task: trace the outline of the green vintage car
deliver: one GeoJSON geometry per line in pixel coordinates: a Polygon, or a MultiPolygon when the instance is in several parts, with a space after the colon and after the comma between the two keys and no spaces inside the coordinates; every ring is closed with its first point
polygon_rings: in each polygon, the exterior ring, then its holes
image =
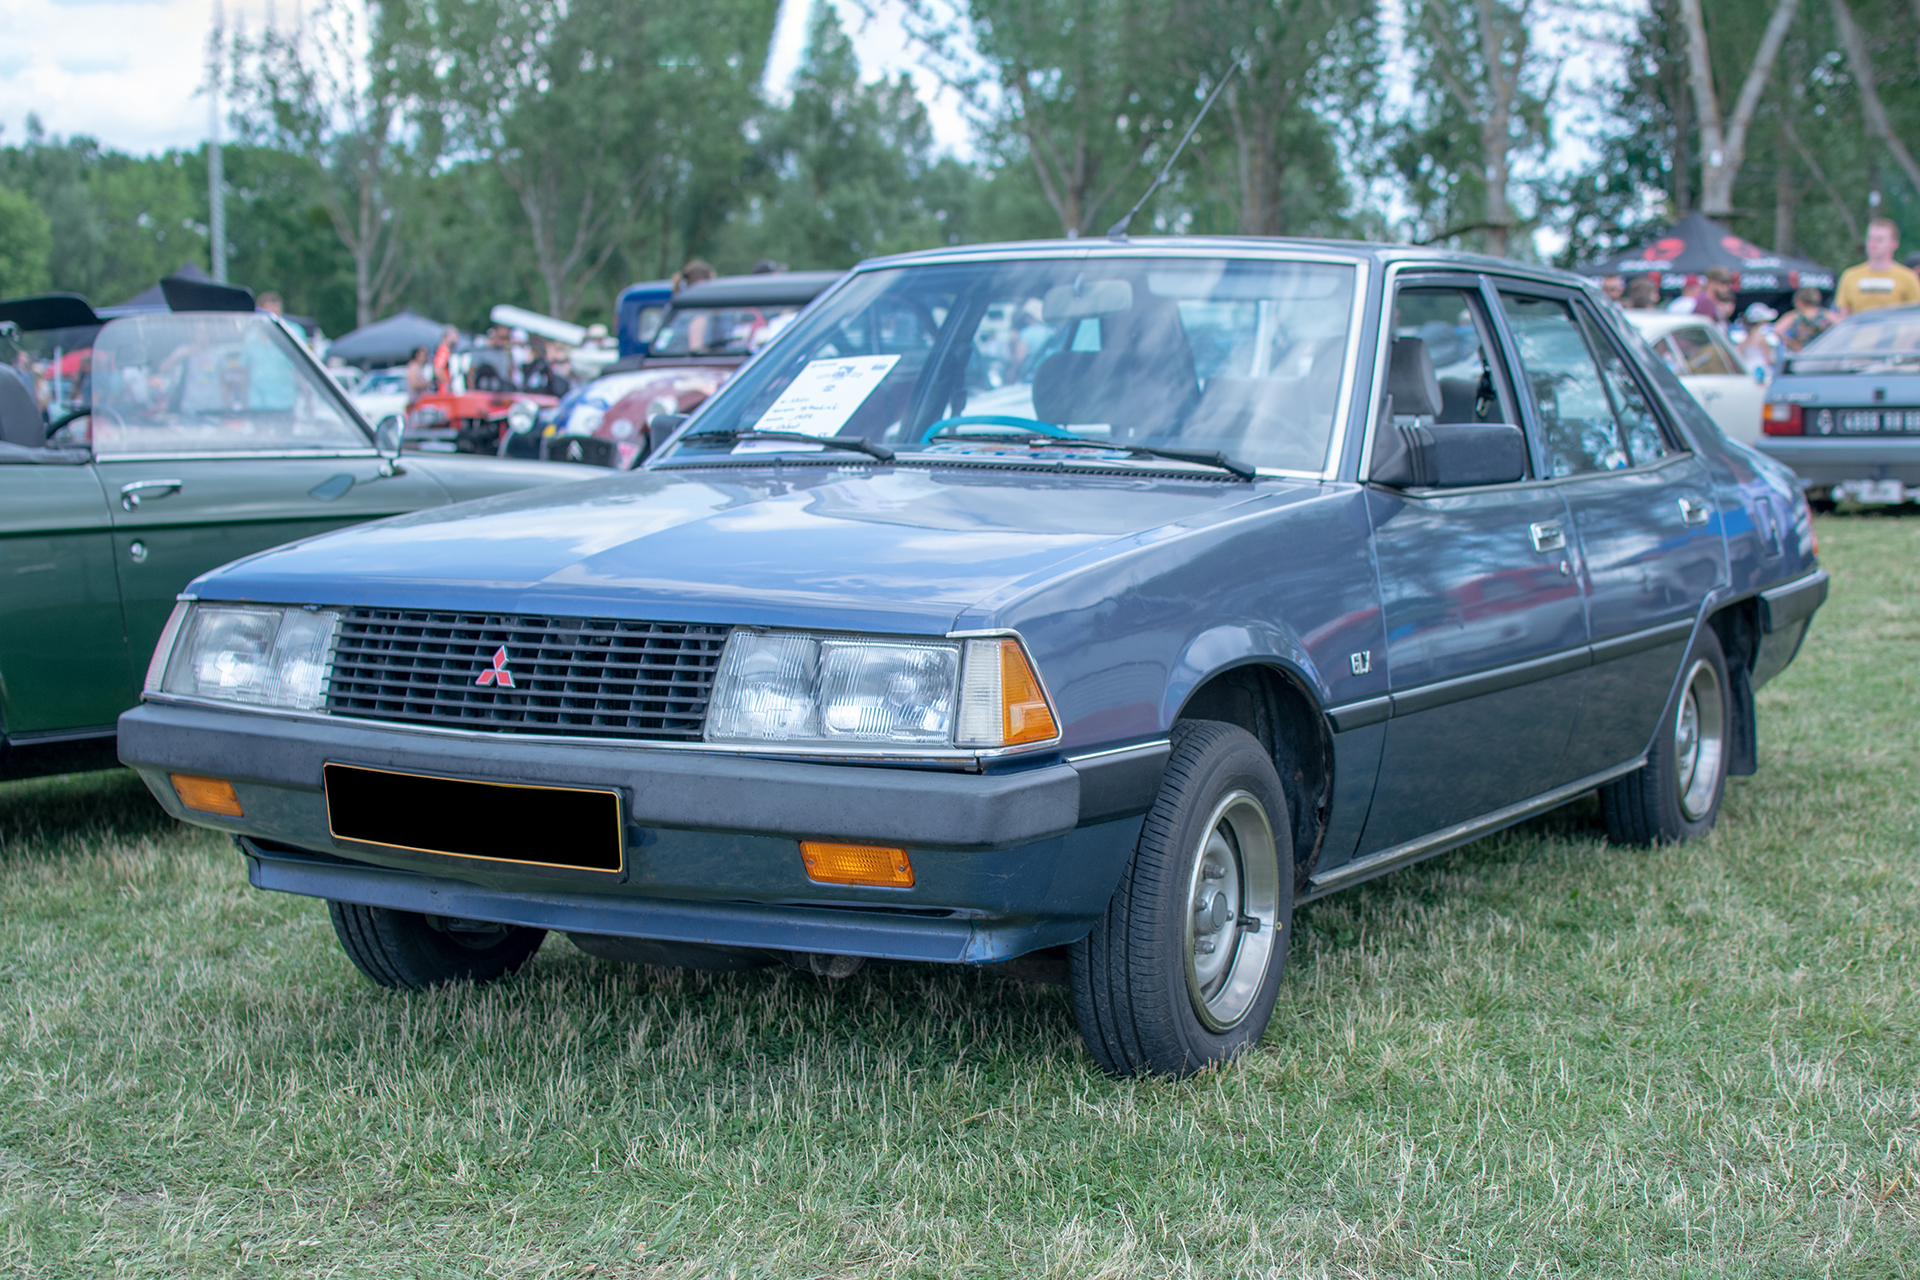
{"type": "Polygon", "coordinates": [[[226,308],[154,311],[101,320],[82,299],[69,295],[0,301],[0,779],[112,765],[116,716],[136,704],[147,662],[179,592],[199,573],[258,551],[358,522],[539,485],[606,477],[604,469],[460,456],[398,456],[398,419],[378,450],[375,432],[301,345],[272,317],[254,313],[251,294],[203,287],[186,304],[226,308]],[[79,387],[48,418],[16,363],[22,348],[57,337],[65,343],[65,371],[79,387]],[[69,354],[83,342],[85,371],[69,354]]]}

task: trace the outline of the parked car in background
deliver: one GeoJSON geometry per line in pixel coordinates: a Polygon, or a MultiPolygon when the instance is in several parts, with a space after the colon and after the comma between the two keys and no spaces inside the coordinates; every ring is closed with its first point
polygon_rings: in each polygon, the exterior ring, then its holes
{"type": "Polygon", "coordinates": [[[1697,317],[1632,309],[1623,313],[1661,358],[1731,439],[1753,445],[1760,437],[1766,385],[1749,370],[1729,340],[1719,330],[1697,317]]]}
{"type": "Polygon", "coordinates": [[[619,359],[645,355],[673,294],[673,282],[669,279],[634,283],[622,291],[616,301],[616,340],[619,359]]]}
{"type": "Polygon", "coordinates": [[[325,898],[343,950],[373,982],[411,988],[512,973],[557,929],[593,955],[715,969],[781,962],[836,977],[867,959],[1058,965],[1093,1060],[1113,1074],[1187,1073],[1246,1050],[1268,1026],[1288,953],[1293,908],[1596,791],[1608,835],[1626,845],[1693,839],[1714,827],[1728,776],[1757,769],[1755,691],[1792,660],[1827,587],[1792,473],[1725,435],[1578,277],[1506,260],[1364,244],[1186,237],[972,246],[865,263],[772,341],[639,469],[583,490],[538,492],[330,535],[202,575],[154,653],[143,705],[121,717],[121,752],[176,817],[238,836],[253,885],[325,898]],[[1019,316],[1023,353],[976,360],[1019,316]]]}
{"type": "Polygon", "coordinates": [[[310,355],[274,319],[253,313],[250,294],[234,288],[234,308],[224,312],[154,312],[101,322],[82,299],[68,295],[0,302],[0,321],[26,331],[84,332],[91,352],[90,400],[46,420],[22,382],[0,369],[0,655],[0,777],[112,765],[115,716],[134,703],[148,659],[179,594],[196,574],[267,548],[362,521],[540,485],[591,478],[603,472],[447,457],[398,459],[398,423],[388,428],[385,457],[376,449],[373,431],[310,355]]]}
{"type": "Polygon", "coordinates": [[[651,422],[656,416],[689,414],[841,274],[833,272],[784,272],[720,278],[686,288],[671,300],[644,356],[622,358],[542,433],[540,457],[626,469],[648,456],[655,442],[651,422]]]}
{"type": "Polygon", "coordinates": [[[349,396],[365,421],[376,424],[387,416],[405,416],[410,397],[404,366],[369,371],[359,378],[356,384],[349,389],[349,396]]]}
{"type": "Polygon", "coordinates": [[[1870,310],[1846,319],[1789,358],[1769,389],[1761,450],[1798,473],[1811,501],[1822,506],[1846,499],[1882,506],[1920,500],[1920,306],[1870,310]]]}
{"type": "Polygon", "coordinates": [[[450,354],[447,384],[410,400],[405,419],[405,444],[409,450],[511,456],[510,438],[531,431],[541,411],[557,404],[559,397],[516,389],[510,351],[473,342],[450,354]]]}

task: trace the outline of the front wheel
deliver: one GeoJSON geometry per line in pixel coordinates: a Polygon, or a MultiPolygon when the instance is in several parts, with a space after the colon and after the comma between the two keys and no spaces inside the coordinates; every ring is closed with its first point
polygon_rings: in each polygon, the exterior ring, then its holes
{"type": "Polygon", "coordinates": [[[1706,834],[1714,826],[1725,790],[1730,755],[1732,702],[1727,664],[1715,631],[1704,627],[1686,663],[1682,680],[1662,720],[1642,768],[1600,789],[1602,814],[1610,840],[1618,844],[1639,845],[1683,842],[1706,834]]]}
{"type": "Polygon", "coordinates": [[[487,983],[519,970],[541,946],[546,930],[328,901],[329,914],[339,942],[353,964],[371,981],[390,988],[422,990],[453,982],[487,983]]]}
{"type": "Polygon", "coordinates": [[[1178,724],[1166,772],[1132,859],[1105,914],[1071,952],[1071,978],[1076,1016],[1089,1050],[1103,1070],[1118,1077],[1151,1074],[1181,1076],[1233,1058],[1259,1040],[1271,1016],[1287,956],[1293,889],[1290,829],[1284,793],[1270,757],[1252,736],[1235,726],[1208,720],[1178,724]]]}

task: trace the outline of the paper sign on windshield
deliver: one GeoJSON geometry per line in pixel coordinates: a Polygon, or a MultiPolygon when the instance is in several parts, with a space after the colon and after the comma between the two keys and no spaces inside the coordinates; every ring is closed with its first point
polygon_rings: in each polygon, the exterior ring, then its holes
{"type": "MultiPolygon", "coordinates": [[[[897,355],[820,359],[809,362],[751,429],[794,432],[826,438],[838,433],[899,360],[897,355]]],[[[743,441],[735,446],[733,453],[784,451],[819,447],[779,441],[743,441]]]]}

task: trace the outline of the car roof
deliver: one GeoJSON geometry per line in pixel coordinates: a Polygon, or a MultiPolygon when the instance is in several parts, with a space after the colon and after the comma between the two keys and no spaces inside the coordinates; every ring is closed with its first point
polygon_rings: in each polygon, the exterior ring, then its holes
{"type": "Polygon", "coordinates": [[[676,307],[774,304],[803,304],[809,302],[841,278],[844,273],[835,271],[779,272],[719,278],[688,286],[671,300],[676,307]]]}
{"type": "Polygon", "coordinates": [[[854,269],[858,270],[969,260],[1075,256],[1127,257],[1190,256],[1283,256],[1290,252],[1369,262],[1384,266],[1397,264],[1531,277],[1548,282],[1591,290],[1592,281],[1568,271],[1512,259],[1411,245],[1348,240],[1226,236],[1158,236],[1117,238],[1097,237],[977,244],[933,249],[867,260],[854,269]]]}

